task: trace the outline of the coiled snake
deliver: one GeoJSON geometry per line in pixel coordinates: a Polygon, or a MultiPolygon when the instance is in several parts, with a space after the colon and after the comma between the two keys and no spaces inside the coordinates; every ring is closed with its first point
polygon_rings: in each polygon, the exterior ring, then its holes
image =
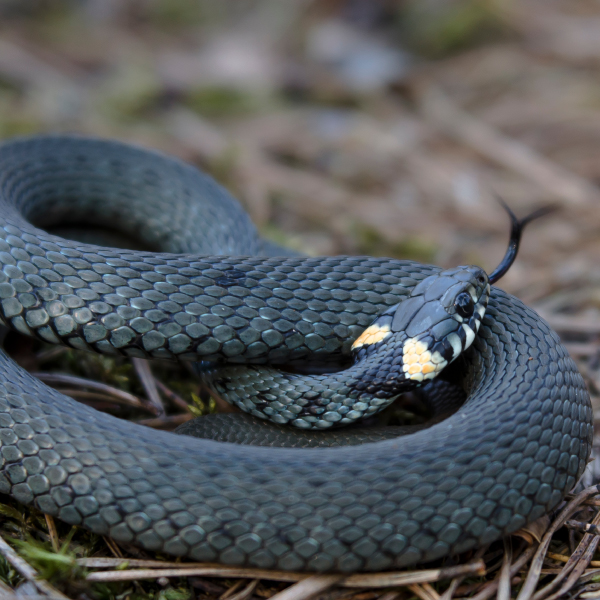
{"type": "Polygon", "coordinates": [[[384,570],[431,560],[486,544],[525,525],[554,508],[582,474],[592,445],[592,414],[584,382],[554,332],[532,310],[502,291],[492,287],[486,311],[487,275],[476,267],[454,269],[438,277],[439,268],[408,261],[366,257],[272,257],[242,208],[212,179],[180,161],[117,143],[62,136],[16,140],[0,147],[0,315],[7,326],[50,342],[111,354],[201,361],[213,385],[252,412],[308,430],[353,421],[378,409],[401,391],[400,380],[411,377],[417,383],[460,354],[457,378],[468,395],[465,404],[449,418],[413,435],[336,448],[279,448],[238,445],[151,430],[97,412],[46,387],[2,354],[0,360],[0,491],[65,521],[140,547],[199,560],[289,570],[324,571],[384,570]],[[310,376],[274,370],[270,365],[312,363],[351,356],[367,357],[390,338],[401,350],[401,361],[388,357],[384,374],[375,364],[350,381],[344,371],[310,376]],[[162,253],[104,248],[59,238],[38,228],[67,222],[108,226],[123,231],[162,253]],[[414,312],[429,301],[436,303],[419,322],[414,312]],[[412,309],[395,307],[410,294],[412,309]],[[215,370],[214,361],[229,363],[215,370]]]}

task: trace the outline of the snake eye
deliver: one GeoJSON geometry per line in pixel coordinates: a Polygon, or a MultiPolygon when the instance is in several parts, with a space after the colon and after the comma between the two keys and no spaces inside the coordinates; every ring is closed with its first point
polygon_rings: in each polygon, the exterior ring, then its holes
{"type": "Polygon", "coordinates": [[[457,314],[464,318],[468,318],[473,314],[474,310],[474,303],[470,293],[463,292],[458,294],[455,300],[454,305],[456,309],[457,314]]]}

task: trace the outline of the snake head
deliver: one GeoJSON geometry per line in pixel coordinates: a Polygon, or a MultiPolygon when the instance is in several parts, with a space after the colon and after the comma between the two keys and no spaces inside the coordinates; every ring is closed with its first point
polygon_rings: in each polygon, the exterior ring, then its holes
{"type": "Polygon", "coordinates": [[[379,316],[352,345],[356,361],[377,355],[389,357],[398,371],[402,371],[403,379],[419,382],[433,378],[472,344],[486,310],[490,289],[487,273],[477,266],[463,266],[443,271],[426,278],[414,287],[408,297],[379,316]]]}

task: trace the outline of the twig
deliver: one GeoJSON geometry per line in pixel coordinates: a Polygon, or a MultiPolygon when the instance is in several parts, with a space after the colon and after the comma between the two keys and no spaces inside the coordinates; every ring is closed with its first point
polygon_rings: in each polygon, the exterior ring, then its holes
{"type": "Polygon", "coordinates": [[[392,591],[385,593],[378,598],[378,600],[398,600],[401,596],[401,592],[397,591],[392,591]]]}
{"type": "Polygon", "coordinates": [[[0,553],[15,569],[20,575],[30,582],[42,593],[52,598],[63,600],[69,600],[66,596],[54,588],[47,582],[38,578],[38,572],[32,567],[15,552],[0,535],[0,553]]]}
{"type": "Polygon", "coordinates": [[[248,584],[243,590],[228,597],[231,600],[245,600],[251,596],[260,581],[261,580],[255,579],[248,584]]]}
{"type": "Polygon", "coordinates": [[[451,600],[453,596],[463,579],[462,577],[452,579],[449,586],[440,597],[443,600],[451,600]]]}
{"type": "MultiPolygon", "coordinates": [[[[0,580],[0,597],[4,600],[23,600],[22,598],[18,598],[12,588],[11,588],[6,584],[0,580]]],[[[37,596],[41,599],[45,599],[47,597],[44,595],[37,596]]]]}
{"type": "Polygon", "coordinates": [[[214,583],[208,580],[199,578],[192,578],[188,581],[194,588],[198,588],[207,594],[213,595],[221,595],[228,592],[223,586],[214,583]]]}
{"type": "Polygon", "coordinates": [[[145,359],[134,357],[132,359],[132,363],[139,379],[146,393],[149,402],[155,407],[157,416],[163,416],[165,413],[165,408],[157,388],[155,379],[152,373],[149,362],[145,359]]]}
{"type": "Polygon", "coordinates": [[[137,423],[145,426],[159,429],[182,424],[194,418],[193,414],[187,413],[181,414],[145,419],[138,420],[137,423]]]}
{"type": "Polygon", "coordinates": [[[427,591],[431,597],[435,599],[435,600],[439,600],[440,596],[430,583],[424,582],[426,583],[421,584],[423,589],[427,591]]]}
{"type": "Polygon", "coordinates": [[[44,514],[50,537],[53,550],[56,552],[59,552],[60,546],[57,529],[54,520],[52,516],[47,514],[44,514]]]}
{"type": "MultiPolygon", "coordinates": [[[[452,580],[449,586],[446,590],[441,596],[441,600],[451,600],[454,594],[459,586],[462,582],[464,578],[463,576],[459,576],[452,579],[452,580]]],[[[485,545],[477,550],[474,555],[474,560],[481,560],[484,556],[489,546],[490,545],[485,545]]]]}
{"type": "MultiPolygon", "coordinates": [[[[534,595],[532,600],[542,600],[545,598],[554,600],[569,591],[583,573],[588,566],[600,541],[600,537],[592,534],[585,534],[577,548],[565,565],[562,570],[552,582],[540,590],[534,595]],[[559,590],[550,596],[549,593],[556,589],[566,577],[566,580],[559,590]]],[[[600,512],[595,515],[591,525],[596,526],[600,521],[600,512]]]]}
{"type": "Polygon", "coordinates": [[[547,596],[547,600],[556,600],[566,595],[580,579],[581,576],[585,573],[587,565],[590,563],[591,559],[595,552],[600,540],[597,536],[590,544],[582,557],[565,582],[558,591],[550,596],[547,596]]]}
{"type": "Polygon", "coordinates": [[[180,408],[184,410],[189,412],[189,406],[187,402],[180,396],[173,391],[162,382],[155,378],[155,383],[166,398],[174,404],[180,408]]]}
{"type": "MultiPolygon", "coordinates": [[[[548,552],[547,557],[552,559],[553,560],[565,563],[567,563],[570,557],[565,555],[548,552]]],[[[600,567],[600,561],[596,560],[597,561],[590,561],[589,566],[597,568],[600,567]]]]}
{"type": "Polygon", "coordinates": [[[600,535],[600,527],[593,523],[585,523],[573,520],[570,520],[565,523],[566,527],[568,527],[585,533],[589,533],[595,535],[600,535]]]}
{"type": "Polygon", "coordinates": [[[571,205],[588,206],[600,198],[600,191],[590,182],[549,159],[539,154],[534,150],[518,141],[503,135],[486,124],[468,114],[455,105],[447,95],[436,86],[429,84],[420,89],[420,97],[422,112],[427,119],[434,123],[447,134],[474,149],[490,160],[521,175],[536,184],[554,197],[559,197],[571,205]]]}
{"type": "MultiPolygon", "coordinates": [[[[117,398],[113,396],[95,391],[91,391],[71,388],[65,388],[57,386],[54,388],[61,393],[79,401],[92,403],[106,403],[110,405],[127,406],[131,406],[130,402],[117,398]]],[[[154,413],[154,409],[148,404],[142,404],[137,408],[154,413]]]]}
{"type": "MultiPolygon", "coordinates": [[[[122,569],[126,567],[149,568],[186,568],[211,566],[210,564],[204,563],[187,563],[140,559],[124,559],[119,551],[119,556],[115,558],[107,557],[97,557],[81,558],[76,560],[77,565],[87,568],[108,568],[113,567],[117,569],[122,569]]],[[[103,538],[107,541],[111,538],[103,538]]]]}
{"type": "Polygon", "coordinates": [[[596,568],[594,569],[587,569],[585,573],[580,577],[579,582],[580,583],[585,583],[593,579],[597,579],[600,574],[600,569],[596,568]]]}
{"type": "MultiPolygon", "coordinates": [[[[103,571],[92,573],[87,576],[87,581],[123,581],[139,579],[153,579],[161,577],[177,577],[202,576],[236,578],[264,579],[276,581],[298,581],[306,578],[306,573],[301,573],[232,567],[210,564],[201,564],[201,566],[193,566],[183,563],[177,567],[150,569],[137,569],[118,571],[103,571]]],[[[464,565],[439,569],[420,570],[405,572],[390,572],[374,574],[357,574],[346,577],[341,585],[353,588],[373,588],[392,587],[417,583],[432,582],[464,575],[485,575],[485,565],[481,559],[464,565]]],[[[77,563],[82,565],[89,566],[99,559],[86,559],[77,563]]],[[[133,565],[135,561],[122,561],[133,565]]]]}
{"type": "Polygon", "coordinates": [[[440,597],[443,600],[451,600],[457,589],[462,582],[464,578],[462,577],[453,578],[449,586],[440,597]]]}
{"type": "MultiPolygon", "coordinates": [[[[119,562],[119,564],[123,565],[123,555],[119,547],[114,540],[106,536],[103,536],[103,539],[109,549],[113,554],[119,562]]],[[[108,559],[111,560],[115,560],[115,559],[108,559]]],[[[125,561],[128,562],[130,561],[125,561]]]]}
{"type": "Polygon", "coordinates": [[[412,584],[407,586],[410,590],[422,600],[440,600],[440,596],[430,584],[425,583],[423,584],[412,584]]]}
{"type": "Polygon", "coordinates": [[[103,383],[65,374],[38,372],[31,374],[42,381],[51,385],[56,384],[71,385],[91,389],[106,394],[123,403],[138,408],[148,410],[156,414],[156,408],[142,402],[139,398],[127,392],[118,389],[103,383]]]}
{"type": "Polygon", "coordinates": [[[337,574],[331,575],[315,575],[307,577],[271,597],[271,600],[307,600],[341,582],[345,576],[337,574]]]}
{"type": "Polygon", "coordinates": [[[600,486],[596,485],[584,490],[580,493],[566,505],[552,524],[544,536],[532,561],[531,566],[526,579],[516,600],[529,600],[534,594],[541,572],[543,565],[544,558],[548,550],[551,539],[558,528],[562,527],[572,514],[577,511],[580,505],[590,497],[600,492],[600,486]]]}
{"type": "Polygon", "coordinates": [[[585,502],[582,504],[589,506],[595,506],[599,507],[600,505],[600,500],[594,499],[590,499],[585,502]]]}
{"type": "Polygon", "coordinates": [[[54,359],[69,351],[69,348],[62,346],[55,346],[45,350],[43,350],[36,354],[37,363],[42,364],[49,361],[54,359]]]}
{"type": "Polygon", "coordinates": [[[512,545],[510,537],[504,537],[504,556],[498,580],[498,585],[497,600],[510,600],[511,594],[511,576],[510,569],[512,561],[512,545]]]}
{"type": "Polygon", "coordinates": [[[218,600],[226,600],[235,593],[244,585],[245,581],[242,579],[240,579],[232,586],[226,590],[219,596],[218,600]]]}
{"type": "MultiPolygon", "coordinates": [[[[515,561],[510,569],[510,576],[512,578],[527,564],[538,548],[538,544],[533,544],[527,548],[519,558],[515,561]]],[[[496,592],[500,581],[497,579],[487,584],[470,600],[486,600],[492,597],[496,592]]]]}

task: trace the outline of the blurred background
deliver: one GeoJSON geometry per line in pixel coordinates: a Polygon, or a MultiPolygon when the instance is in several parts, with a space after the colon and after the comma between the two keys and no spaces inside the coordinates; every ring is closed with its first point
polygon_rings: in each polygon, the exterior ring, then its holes
{"type": "Polygon", "coordinates": [[[504,254],[509,230],[508,219],[496,200],[500,196],[520,215],[550,203],[560,210],[526,230],[520,258],[500,284],[538,310],[561,334],[586,377],[595,400],[600,392],[600,159],[600,1],[594,0],[43,0],[0,0],[0,137],[64,131],[116,138],[177,155],[212,173],[241,200],[265,236],[308,254],[367,254],[409,258],[445,266],[476,262],[490,272],[504,254]]]}

